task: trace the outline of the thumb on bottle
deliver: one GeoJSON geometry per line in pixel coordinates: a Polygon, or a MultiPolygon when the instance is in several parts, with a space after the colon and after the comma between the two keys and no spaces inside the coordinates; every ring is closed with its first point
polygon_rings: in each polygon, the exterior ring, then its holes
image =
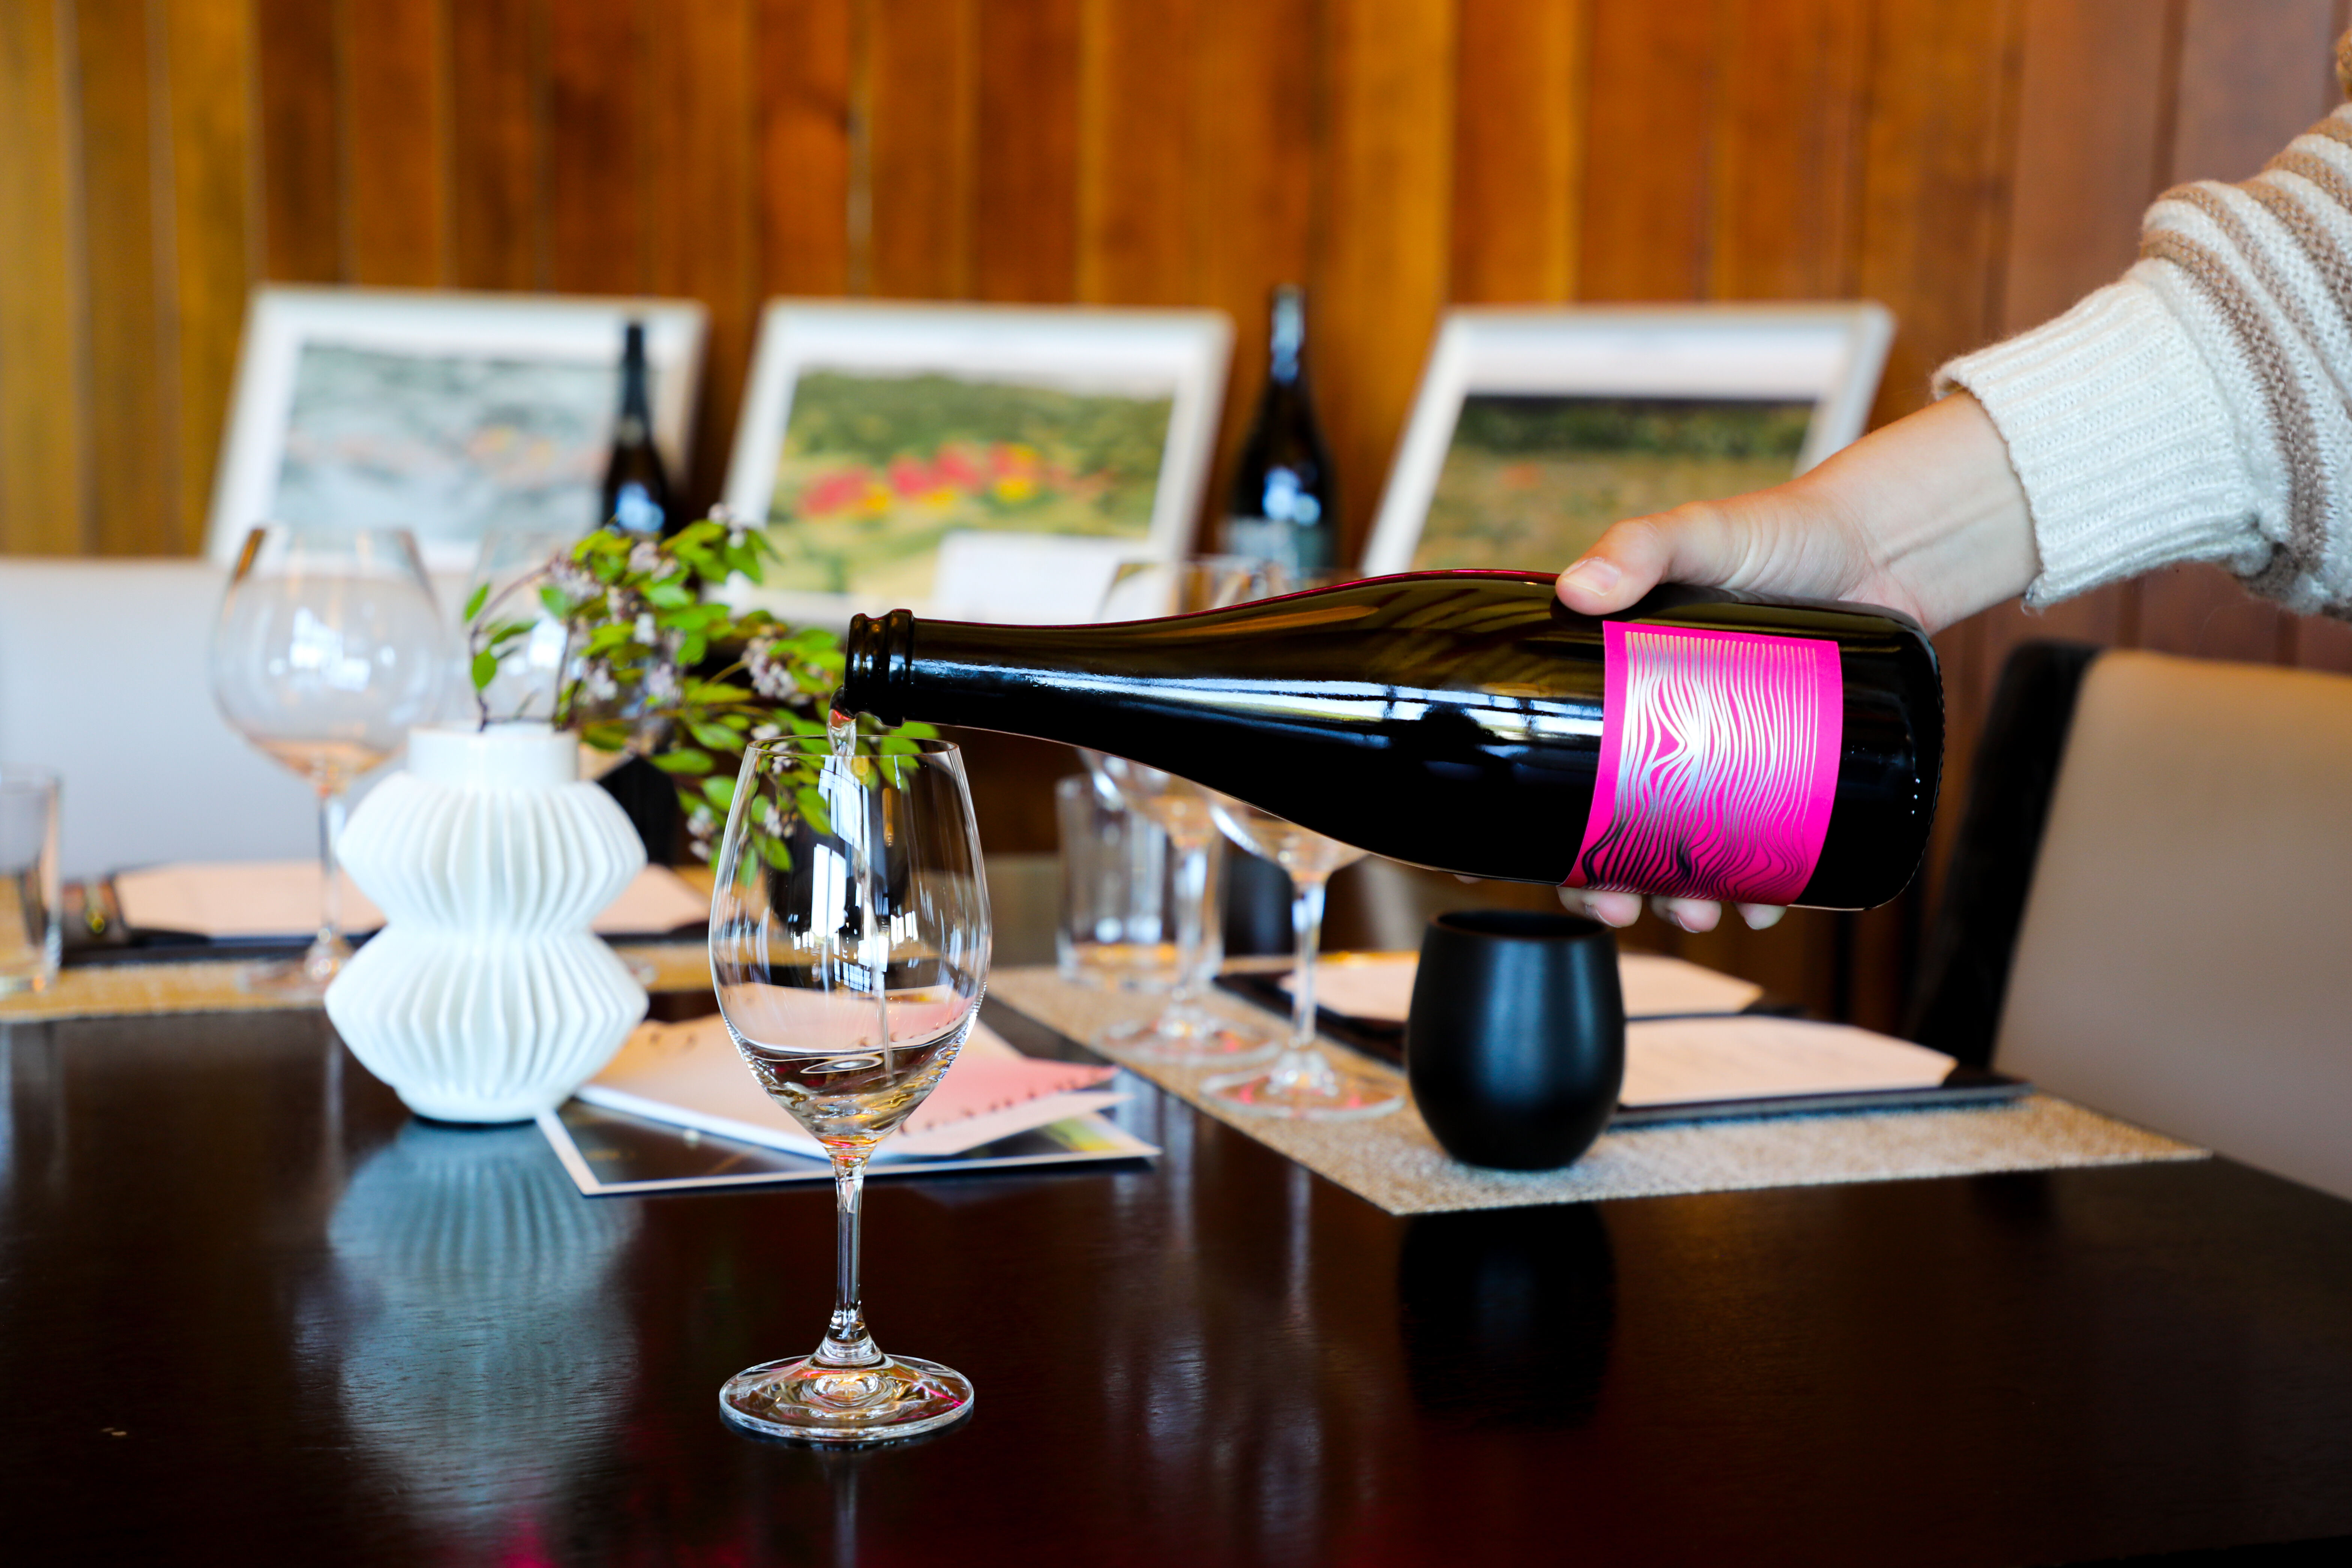
{"type": "Polygon", "coordinates": [[[1664,580],[1713,584],[1727,582],[1742,554],[1738,532],[1716,507],[1696,502],[1659,514],[1625,520],[1613,524],[1558,581],[1558,595],[1571,609],[1589,615],[1614,613],[1630,605],[1664,580]]]}

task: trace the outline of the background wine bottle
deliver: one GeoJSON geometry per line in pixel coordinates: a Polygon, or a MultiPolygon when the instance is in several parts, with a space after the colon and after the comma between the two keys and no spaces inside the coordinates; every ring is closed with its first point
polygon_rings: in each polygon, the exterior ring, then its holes
{"type": "Polygon", "coordinates": [[[1620,616],[1586,618],[1558,603],[1548,574],[1411,573],[1163,620],[1055,628],[917,620],[907,611],[852,620],[840,704],[891,721],[916,719],[1026,733],[1118,753],[1184,775],[1375,854],[1473,876],[1856,909],[1892,900],[1916,871],[1933,819],[1944,743],[1941,689],[1933,647],[1916,624],[1888,611],[1685,587],[1662,588],[1620,616]]]}
{"type": "MultiPolygon", "coordinates": [[[[640,321],[629,321],[624,333],[621,402],[602,490],[601,526],[619,532],[667,538],[684,527],[688,521],[673,504],[662,459],[653,438],[644,328],[640,321]]],[[[628,816],[653,864],[676,863],[682,824],[674,780],[641,758],[631,758],[598,780],[628,816]]]]}
{"type": "Polygon", "coordinates": [[[1339,521],[1328,451],[1315,417],[1306,367],[1304,297],[1297,286],[1285,285],[1274,289],[1270,310],[1269,371],[1236,468],[1229,510],[1221,530],[1220,547],[1226,553],[1272,560],[1297,573],[1315,574],[1338,567],[1337,534],[1339,521]]]}
{"type": "Polygon", "coordinates": [[[630,321],[625,328],[621,403],[602,489],[599,525],[625,532],[667,537],[679,531],[688,521],[673,504],[665,468],[652,433],[644,329],[641,322],[630,321]]]}

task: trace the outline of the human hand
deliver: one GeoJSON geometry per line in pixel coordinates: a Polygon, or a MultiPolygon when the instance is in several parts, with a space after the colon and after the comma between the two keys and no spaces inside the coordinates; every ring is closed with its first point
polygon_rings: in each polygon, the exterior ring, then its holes
{"type": "MultiPolygon", "coordinates": [[[[1874,433],[1784,485],[1728,500],[1690,503],[1662,513],[1619,521],[1559,579],[1558,595],[1570,609],[1595,616],[1621,611],[1665,581],[1876,605],[1906,613],[1931,632],[2024,591],[2040,569],[2026,504],[1998,430],[1973,398],[1960,393],[1874,433]]],[[[1643,902],[1637,894],[1561,889],[1560,900],[1571,910],[1619,928],[1633,923],[1643,902]]],[[[1720,906],[1711,900],[1658,898],[1652,904],[1660,917],[1687,931],[1709,931],[1720,922],[1720,906]]],[[[1751,929],[1767,929],[1785,912],[1776,905],[1736,905],[1751,929]]]]}

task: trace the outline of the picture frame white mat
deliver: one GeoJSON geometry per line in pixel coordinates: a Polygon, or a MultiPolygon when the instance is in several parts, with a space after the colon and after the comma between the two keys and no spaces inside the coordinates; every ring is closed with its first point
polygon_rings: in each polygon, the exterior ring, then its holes
{"type": "Polygon", "coordinates": [[[1466,397],[1477,395],[1805,401],[1813,408],[1793,470],[1801,473],[1859,437],[1864,430],[1892,340],[1894,317],[1871,300],[1828,303],[1454,308],[1441,323],[1360,563],[1367,577],[1411,570],[1466,397]]]}
{"type": "MultiPolygon", "coordinates": [[[[1188,552],[1214,450],[1234,337],[1231,319],[1216,310],[1036,307],[780,298],[768,302],[762,316],[724,489],[725,503],[740,517],[765,521],[770,517],[796,387],[803,372],[834,371],[883,377],[934,374],[1043,386],[1164,390],[1171,404],[1145,538],[1118,540],[1013,531],[952,534],[948,542],[969,570],[911,608],[978,620],[1087,619],[1120,559],[1176,559],[1188,552]],[[1019,585],[1019,593],[996,593],[990,584],[1019,585]]],[[[796,622],[841,627],[855,614],[900,607],[856,595],[754,585],[737,580],[728,596],[740,606],[759,605],[796,622]]]]}
{"type": "MultiPolygon", "coordinates": [[[[645,322],[655,438],[674,485],[688,479],[694,416],[708,330],[708,312],[697,300],[367,288],[268,286],[256,288],[249,301],[232,404],[215,481],[204,553],[215,563],[232,564],[247,530],[263,521],[281,521],[282,489],[305,351],[316,346],[430,363],[495,362],[502,366],[611,367],[601,425],[577,430],[567,452],[562,510],[568,517],[589,444],[596,448],[585,503],[578,507],[580,533],[595,527],[594,497],[616,412],[624,326],[632,320],[645,322]]],[[[429,489],[404,493],[395,478],[347,488],[352,500],[333,517],[294,520],[413,528],[430,570],[458,574],[470,567],[481,529],[499,522],[495,503],[434,505],[429,489]]],[[[435,455],[459,468],[476,456],[470,448],[435,455]]]]}

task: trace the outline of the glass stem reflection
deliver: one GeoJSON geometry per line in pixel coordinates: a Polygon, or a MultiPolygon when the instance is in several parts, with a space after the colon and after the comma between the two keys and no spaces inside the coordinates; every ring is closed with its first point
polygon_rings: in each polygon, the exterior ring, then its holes
{"type": "Polygon", "coordinates": [[[1281,1093],[1311,1093],[1335,1097],[1339,1091],[1336,1077],[1317,1044],[1316,968],[1325,907],[1326,879],[1294,870],[1293,921],[1296,953],[1291,1037],[1284,1052],[1268,1072],[1269,1087],[1281,1093]]]}
{"type": "Polygon", "coordinates": [[[883,1359],[869,1335],[862,1315],[860,1268],[862,1183],[867,1157],[865,1152],[846,1153],[837,1150],[832,1154],[837,1195],[837,1297],[824,1342],[813,1359],[819,1364],[845,1367],[871,1366],[883,1359]]]}

